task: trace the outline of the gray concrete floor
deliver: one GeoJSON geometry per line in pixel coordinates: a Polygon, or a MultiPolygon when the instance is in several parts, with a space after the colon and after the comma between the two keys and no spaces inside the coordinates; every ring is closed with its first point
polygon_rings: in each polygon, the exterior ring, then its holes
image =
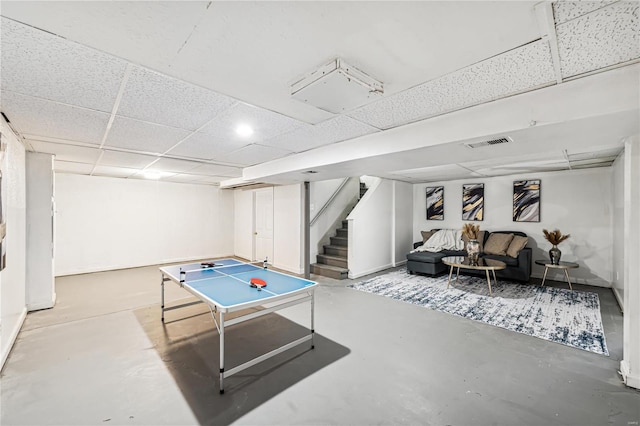
{"type": "MultiPolygon", "coordinates": [[[[164,326],[160,320],[158,267],[141,268],[57,278],[58,303],[53,309],[30,313],[1,375],[1,424],[248,424],[422,424],[445,425],[637,425],[640,418],[640,393],[624,386],[617,371],[622,353],[622,316],[611,290],[577,285],[578,290],[596,291],[601,297],[602,315],[610,357],[602,356],[439,312],[346,288],[349,282],[312,276],[321,283],[316,292],[316,349],[295,348],[226,380],[226,394],[218,393],[218,335],[206,305],[199,304],[168,312],[164,326]]],[[[228,329],[227,362],[235,365],[304,334],[309,322],[308,304],[296,306],[228,329]]],[[[185,291],[171,283],[167,285],[168,306],[192,300],[185,291]]]]}

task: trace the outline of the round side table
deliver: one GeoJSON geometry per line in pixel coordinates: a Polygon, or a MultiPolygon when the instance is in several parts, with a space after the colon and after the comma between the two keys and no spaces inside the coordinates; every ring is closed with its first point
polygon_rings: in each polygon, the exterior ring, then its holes
{"type": "Polygon", "coordinates": [[[557,264],[552,264],[550,260],[545,259],[541,260],[535,260],[535,263],[539,265],[545,266],[545,270],[541,286],[544,286],[545,280],[549,269],[563,269],[570,289],[572,290],[572,286],[570,280],[568,270],[577,268],[580,266],[576,263],[570,262],[564,262],[562,261],[557,264]]]}

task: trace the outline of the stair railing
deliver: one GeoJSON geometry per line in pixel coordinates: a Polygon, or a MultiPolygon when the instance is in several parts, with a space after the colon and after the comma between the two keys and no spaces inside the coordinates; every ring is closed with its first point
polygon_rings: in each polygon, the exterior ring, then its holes
{"type": "Polygon", "coordinates": [[[318,212],[311,220],[309,225],[312,226],[319,218],[323,213],[330,205],[342,189],[347,183],[349,180],[349,178],[345,178],[335,191],[318,212]]]}

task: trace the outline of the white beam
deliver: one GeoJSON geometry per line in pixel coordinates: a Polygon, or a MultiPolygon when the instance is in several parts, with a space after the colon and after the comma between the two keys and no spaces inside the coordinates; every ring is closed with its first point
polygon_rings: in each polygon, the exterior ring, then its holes
{"type": "MultiPolygon", "coordinates": [[[[243,180],[254,181],[268,181],[269,177],[325,167],[329,169],[338,163],[365,162],[381,156],[500,134],[543,128],[552,124],[562,126],[564,133],[571,122],[579,123],[599,117],[621,114],[636,116],[628,113],[640,109],[640,100],[638,96],[640,89],[640,63],[622,68],[484,104],[381,132],[334,144],[243,169],[243,180]],[[536,126],[529,126],[535,120],[536,126]]],[[[539,144],[552,144],[549,140],[540,139],[539,144]]],[[[449,157],[448,162],[456,162],[449,157]]]]}

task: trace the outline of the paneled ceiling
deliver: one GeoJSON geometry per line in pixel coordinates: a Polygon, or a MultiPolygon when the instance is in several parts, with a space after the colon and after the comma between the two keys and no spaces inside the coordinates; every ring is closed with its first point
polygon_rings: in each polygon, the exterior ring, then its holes
{"type": "MultiPolygon", "coordinates": [[[[154,177],[169,181],[208,184],[249,181],[269,163],[271,172],[259,175],[262,182],[288,182],[367,174],[415,182],[610,165],[622,149],[624,138],[638,133],[637,105],[593,121],[602,127],[587,134],[582,120],[543,129],[529,121],[507,135],[519,143],[527,142],[527,149],[461,152],[450,140],[425,133],[432,141],[420,146],[421,133],[415,133],[411,150],[394,142],[399,130],[521,96],[534,91],[556,90],[579,79],[630,67],[637,74],[640,51],[639,2],[633,1],[484,2],[430,1],[239,2],[1,1],[1,109],[30,151],[55,154],[55,170],[61,172],[130,178],[154,177]],[[333,114],[292,98],[290,85],[334,58],[340,58],[384,84],[384,94],[340,114],[333,114]],[[367,153],[365,141],[373,135],[387,135],[385,154],[367,153]],[[315,176],[303,174],[311,157],[318,158],[332,156],[315,176]],[[351,149],[360,149],[359,160],[346,161],[342,156],[351,149]],[[242,136],[235,131],[240,124],[249,124],[254,133],[242,136]]],[[[479,124],[474,134],[459,138],[459,143],[487,136],[479,124]]]]}

